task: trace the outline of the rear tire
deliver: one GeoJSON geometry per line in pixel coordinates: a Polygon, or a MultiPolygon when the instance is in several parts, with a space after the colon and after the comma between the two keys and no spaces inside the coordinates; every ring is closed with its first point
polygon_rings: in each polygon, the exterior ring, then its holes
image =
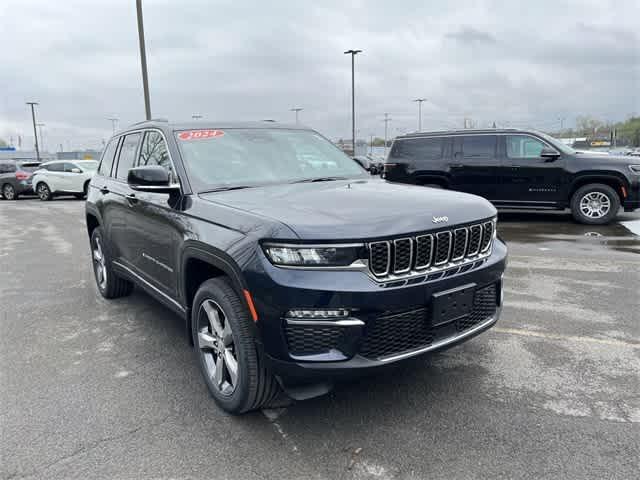
{"type": "Polygon", "coordinates": [[[18,195],[15,189],[11,184],[8,183],[2,186],[2,194],[4,199],[7,200],[13,201],[18,199],[18,195]]]}
{"type": "Polygon", "coordinates": [[[577,222],[590,225],[602,225],[607,224],[613,221],[617,215],[620,208],[620,200],[616,191],[611,187],[605,184],[589,184],[579,188],[573,195],[571,199],[571,209],[573,217],[577,222]]]}
{"type": "Polygon", "coordinates": [[[104,237],[101,227],[96,227],[93,231],[91,237],[91,249],[92,261],[96,283],[99,291],[104,298],[111,299],[131,295],[134,286],[133,283],[117,275],[111,265],[111,256],[108,243],[104,237]]]}
{"type": "Polygon", "coordinates": [[[275,378],[267,369],[256,346],[252,323],[245,305],[226,278],[219,277],[207,280],[200,287],[195,296],[191,316],[191,328],[198,364],[209,391],[220,408],[231,414],[241,414],[270,404],[280,392],[280,387],[275,378]]]}
{"type": "Polygon", "coordinates": [[[36,187],[36,193],[41,201],[50,201],[53,197],[53,195],[50,189],[46,183],[42,182],[40,182],[36,187]]]}

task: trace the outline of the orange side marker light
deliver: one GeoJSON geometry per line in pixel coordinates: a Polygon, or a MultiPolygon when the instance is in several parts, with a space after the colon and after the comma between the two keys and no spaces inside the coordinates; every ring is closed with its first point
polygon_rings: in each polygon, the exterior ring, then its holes
{"type": "Polygon", "coordinates": [[[250,293],[248,290],[244,289],[243,291],[245,299],[248,305],[253,321],[256,322],[258,321],[258,316],[250,293]]]}

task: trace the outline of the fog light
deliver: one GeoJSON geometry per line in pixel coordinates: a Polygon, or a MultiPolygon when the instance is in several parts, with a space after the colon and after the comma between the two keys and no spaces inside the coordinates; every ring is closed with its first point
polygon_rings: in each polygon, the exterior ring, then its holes
{"type": "Polygon", "coordinates": [[[301,309],[299,310],[291,310],[287,311],[285,316],[288,318],[313,319],[328,319],[335,318],[339,319],[348,317],[350,315],[350,311],[345,309],[301,309]]]}

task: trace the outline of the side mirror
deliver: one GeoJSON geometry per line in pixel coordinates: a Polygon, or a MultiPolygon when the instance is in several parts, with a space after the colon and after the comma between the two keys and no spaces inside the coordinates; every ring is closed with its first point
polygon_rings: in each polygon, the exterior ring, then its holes
{"type": "Polygon", "coordinates": [[[79,168],[78,168],[75,167],[70,170],[72,174],[73,173],[82,173],[82,170],[79,168]]]}
{"type": "Polygon", "coordinates": [[[560,153],[556,150],[552,148],[548,147],[544,147],[540,152],[540,156],[545,159],[546,162],[552,162],[556,160],[556,159],[560,157],[560,153]]]}
{"type": "Polygon", "coordinates": [[[169,172],[163,167],[155,165],[153,166],[142,166],[133,168],[128,171],[127,181],[131,189],[144,192],[167,193],[176,193],[180,191],[180,185],[170,183],[170,179],[169,172]]]}

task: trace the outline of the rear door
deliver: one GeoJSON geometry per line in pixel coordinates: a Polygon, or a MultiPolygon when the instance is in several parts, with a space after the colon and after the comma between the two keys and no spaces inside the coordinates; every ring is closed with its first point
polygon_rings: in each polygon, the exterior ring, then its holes
{"type": "Polygon", "coordinates": [[[129,169],[133,168],[137,155],[142,136],[142,132],[134,132],[125,135],[121,143],[117,157],[117,161],[112,170],[112,176],[107,180],[108,214],[109,236],[113,256],[121,263],[128,267],[133,268],[135,258],[134,253],[137,249],[132,243],[137,237],[132,231],[138,227],[134,224],[136,220],[132,212],[132,206],[135,201],[134,191],[129,187],[126,181],[129,169]]]}
{"type": "Polygon", "coordinates": [[[446,172],[443,163],[443,154],[447,139],[443,137],[420,137],[418,138],[405,138],[396,140],[393,145],[388,158],[386,169],[387,173],[385,178],[390,181],[407,182],[421,184],[440,183],[436,180],[445,180],[446,172]]]}
{"type": "Polygon", "coordinates": [[[479,195],[490,200],[496,199],[500,188],[500,181],[498,175],[498,170],[501,164],[499,159],[497,135],[487,134],[475,134],[473,135],[462,135],[453,137],[453,146],[452,155],[449,161],[449,170],[451,178],[451,189],[479,195]]]}
{"type": "Polygon", "coordinates": [[[529,203],[542,206],[562,201],[566,187],[565,168],[566,160],[561,156],[555,159],[541,157],[540,153],[544,147],[554,148],[539,138],[528,134],[503,135],[504,145],[501,172],[503,187],[498,200],[515,204],[524,203],[529,203]]]}

